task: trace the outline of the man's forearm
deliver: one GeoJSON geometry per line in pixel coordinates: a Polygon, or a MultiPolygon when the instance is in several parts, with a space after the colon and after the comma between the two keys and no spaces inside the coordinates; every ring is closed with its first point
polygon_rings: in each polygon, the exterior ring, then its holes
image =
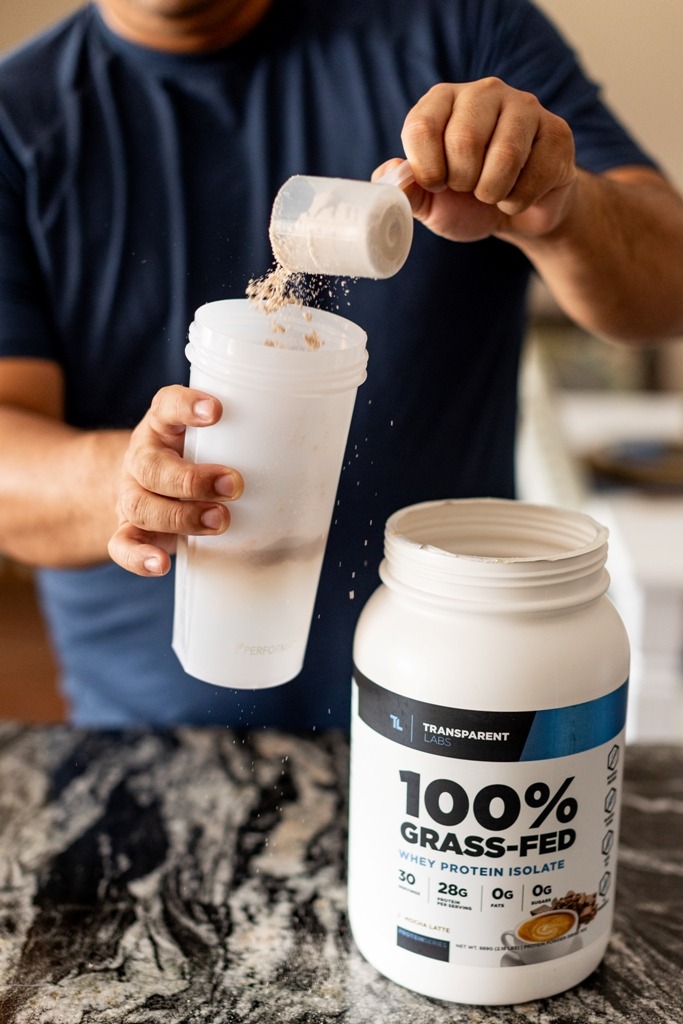
{"type": "Polygon", "coordinates": [[[0,551],[26,564],[66,568],[92,564],[108,559],[107,542],[117,524],[115,507],[120,466],[130,435],[128,431],[80,432],[52,418],[4,406],[0,412],[0,551]]]}
{"type": "Polygon", "coordinates": [[[683,335],[683,201],[654,171],[633,168],[598,176],[579,171],[576,202],[566,221],[552,233],[540,238],[507,237],[527,254],[565,312],[586,329],[599,335],[630,341],[652,342],[683,335]]]}

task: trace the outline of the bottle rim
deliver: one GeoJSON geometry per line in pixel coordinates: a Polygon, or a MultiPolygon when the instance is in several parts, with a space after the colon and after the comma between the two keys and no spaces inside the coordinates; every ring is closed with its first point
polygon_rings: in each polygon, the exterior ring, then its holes
{"type": "Polygon", "coordinates": [[[538,605],[548,609],[592,600],[606,592],[610,580],[605,568],[609,530],[584,512],[506,499],[480,498],[476,499],[450,499],[421,503],[399,510],[388,518],[385,529],[385,557],[380,570],[381,580],[394,589],[415,590],[436,598],[455,598],[482,605],[515,604],[518,608],[538,605]]]}
{"type": "Polygon", "coordinates": [[[365,379],[367,362],[366,332],[352,321],[331,312],[289,303],[276,312],[269,312],[247,299],[228,299],[207,303],[197,309],[190,327],[186,355],[193,365],[216,377],[234,380],[244,386],[283,390],[301,394],[341,391],[359,386],[365,379]]]}

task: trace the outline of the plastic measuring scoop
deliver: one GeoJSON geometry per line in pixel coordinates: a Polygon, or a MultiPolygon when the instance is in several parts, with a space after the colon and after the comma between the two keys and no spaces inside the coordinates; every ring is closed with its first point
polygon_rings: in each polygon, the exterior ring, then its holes
{"type": "Polygon", "coordinates": [[[405,263],[412,243],[413,221],[410,203],[399,186],[415,180],[408,161],[403,161],[374,182],[302,175],[290,177],[280,188],[273,205],[269,232],[272,250],[277,262],[290,272],[381,279],[393,276],[405,263]]]}

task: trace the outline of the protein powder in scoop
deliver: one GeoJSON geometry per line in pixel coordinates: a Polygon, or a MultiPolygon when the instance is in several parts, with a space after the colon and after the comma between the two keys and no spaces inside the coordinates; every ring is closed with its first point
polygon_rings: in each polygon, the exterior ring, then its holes
{"type": "Polygon", "coordinates": [[[273,253],[278,263],[288,271],[309,274],[383,279],[394,275],[405,263],[412,243],[413,221],[410,203],[399,185],[412,181],[412,171],[405,160],[375,182],[299,175],[288,179],[279,190],[273,205],[269,234],[273,253]]]}

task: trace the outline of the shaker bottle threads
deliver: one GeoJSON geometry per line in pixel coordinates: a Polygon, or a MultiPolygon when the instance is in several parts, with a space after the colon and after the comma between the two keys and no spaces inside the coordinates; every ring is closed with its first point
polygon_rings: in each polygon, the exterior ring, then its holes
{"type": "Polygon", "coordinates": [[[413,220],[410,204],[405,194],[392,184],[300,175],[288,179],[279,190],[273,205],[269,233],[273,253],[279,264],[289,271],[310,274],[384,279],[393,275],[403,266],[410,250],[413,234],[413,220]]]}
{"type": "Polygon", "coordinates": [[[386,523],[382,582],[361,613],[355,636],[350,790],[349,913],[353,938],[366,958],[390,979],[431,997],[463,1003],[511,1004],[550,996],[580,982],[599,964],[608,943],[613,917],[629,651],[624,626],[607,596],[607,530],[586,515],[550,507],[494,500],[427,502],[398,511],[386,523]]]}
{"type": "Polygon", "coordinates": [[[222,536],[191,536],[178,539],[173,646],[186,672],[207,682],[237,688],[261,688],[287,682],[300,672],[357,388],[365,380],[367,357],[364,330],[334,313],[288,304],[273,318],[247,299],[215,301],[197,309],[186,351],[191,362],[190,385],[217,396],[224,406],[221,420],[211,427],[187,429],[184,454],[193,461],[237,465],[245,477],[245,493],[231,511],[231,526],[222,536]]]}

